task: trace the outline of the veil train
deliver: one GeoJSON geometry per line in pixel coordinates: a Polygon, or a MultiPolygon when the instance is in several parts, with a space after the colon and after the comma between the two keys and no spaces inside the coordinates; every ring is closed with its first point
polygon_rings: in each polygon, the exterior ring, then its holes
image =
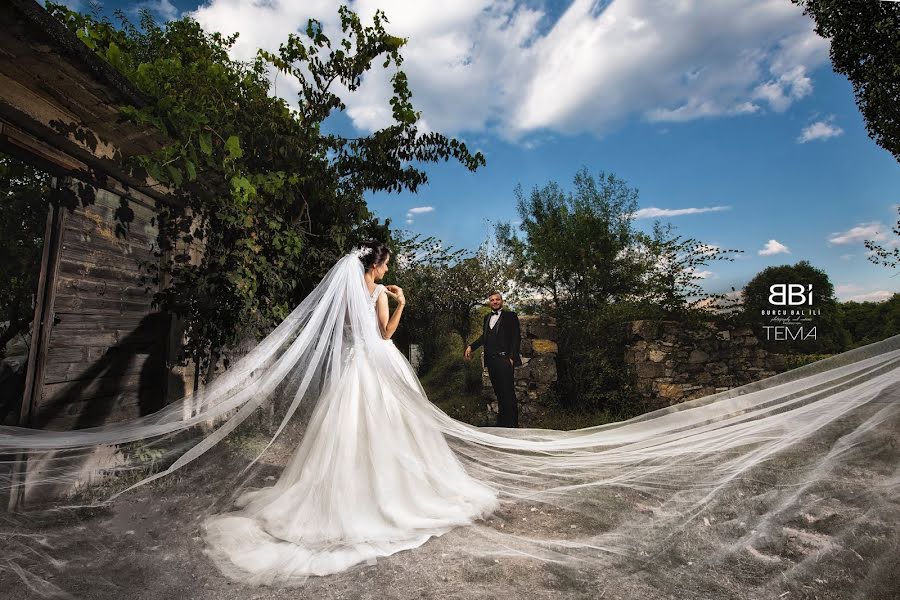
{"type": "MultiPolygon", "coordinates": [[[[615,423],[573,431],[479,428],[454,420],[430,403],[410,365],[373,325],[372,303],[356,253],[341,258],[297,308],[251,351],[211,383],[153,414],[131,421],[66,432],[0,426],[0,489],[13,493],[72,484],[84,478],[84,462],[105,455],[104,472],[134,470],[150,455],[167,466],[115,495],[177,471],[216,445],[265,404],[280,417],[280,424],[258,460],[304,406],[312,411],[307,431],[275,486],[245,492],[238,500],[239,511],[209,516],[204,525],[211,557],[227,576],[246,582],[288,585],[419,545],[458,526],[468,525],[463,552],[597,566],[637,557],[649,557],[682,542],[696,524],[726,519],[734,528],[704,542],[726,553],[765,546],[788,520],[814,514],[855,482],[860,486],[853,500],[864,513],[886,518],[898,514],[893,500],[900,486],[900,335],[756,382],[615,423]],[[578,528],[535,531],[497,528],[481,520],[494,512],[524,505],[549,509],[583,523],[578,528]],[[138,446],[156,453],[123,451],[138,446]]],[[[862,553],[864,541],[851,535],[860,523],[849,520],[838,547],[862,553]]]]}

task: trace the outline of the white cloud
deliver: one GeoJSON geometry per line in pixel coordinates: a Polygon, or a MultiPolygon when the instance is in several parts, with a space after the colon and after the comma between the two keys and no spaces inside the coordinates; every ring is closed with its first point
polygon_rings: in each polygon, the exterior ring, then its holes
{"type": "Polygon", "coordinates": [[[414,207],[409,209],[408,212],[410,214],[421,214],[430,212],[434,211],[434,207],[430,206],[424,206],[420,207],[414,207]]]}
{"type": "MultiPolygon", "coordinates": [[[[728,2],[620,0],[598,3],[591,0],[573,0],[556,21],[551,23],[544,11],[513,0],[457,0],[453,2],[386,0],[359,0],[350,6],[368,23],[377,7],[386,12],[389,32],[409,39],[402,53],[416,108],[425,115],[424,129],[455,134],[485,131],[523,142],[550,133],[605,133],[626,120],[638,118],[665,123],[783,110],[812,91],[808,73],[827,62],[828,43],[813,32],[813,22],[788,0],[732,0],[728,2]]],[[[226,33],[241,32],[232,54],[246,60],[260,47],[273,50],[293,32],[302,31],[309,16],[319,18],[331,40],[340,39],[336,0],[246,2],[242,0],[211,0],[193,13],[205,28],[226,33]]],[[[357,128],[368,132],[390,123],[390,72],[377,67],[368,73],[361,88],[347,99],[347,113],[357,128]]],[[[278,92],[291,101],[297,87],[280,77],[278,92]]]]}
{"type": "Polygon", "coordinates": [[[638,210],[633,214],[633,218],[637,219],[661,217],[668,217],[722,211],[730,209],[730,206],[714,206],[712,207],[672,209],[666,209],[654,207],[650,207],[638,210]]]}
{"type": "Polygon", "coordinates": [[[789,248],[776,240],[770,239],[763,248],[758,251],[758,255],[763,256],[768,256],[780,254],[789,254],[790,252],[789,248]]]}
{"type": "Polygon", "coordinates": [[[130,11],[135,14],[144,9],[148,10],[156,17],[164,21],[175,20],[179,18],[179,9],[169,0],[147,0],[133,5],[130,11]]]}
{"type": "Polygon", "coordinates": [[[856,284],[843,284],[835,286],[835,293],[839,300],[844,301],[867,302],[867,301],[878,302],[889,300],[896,292],[885,290],[868,290],[856,284]]]}
{"type": "Polygon", "coordinates": [[[866,240],[882,241],[886,239],[884,231],[885,227],[880,221],[860,224],[844,232],[833,233],[828,239],[828,243],[832,245],[843,245],[855,243],[861,243],[866,240]]]}
{"type": "Polygon", "coordinates": [[[844,133],[842,129],[828,121],[816,121],[803,129],[797,139],[797,143],[806,143],[815,140],[824,140],[839,136],[844,133]]]}
{"type": "Polygon", "coordinates": [[[753,95],[753,99],[765,100],[775,112],[784,112],[793,102],[811,93],[812,89],[811,79],[806,74],[806,68],[801,65],[791,67],[787,72],[781,74],[775,79],[769,81],[757,87],[753,95]]]}
{"type": "Polygon", "coordinates": [[[849,297],[845,300],[860,302],[881,302],[889,300],[897,292],[893,292],[885,290],[877,290],[874,291],[849,297]]]}
{"type": "Polygon", "coordinates": [[[420,207],[414,207],[407,210],[406,217],[406,224],[412,224],[413,222],[414,216],[429,213],[435,210],[433,206],[422,206],[420,207]]]}

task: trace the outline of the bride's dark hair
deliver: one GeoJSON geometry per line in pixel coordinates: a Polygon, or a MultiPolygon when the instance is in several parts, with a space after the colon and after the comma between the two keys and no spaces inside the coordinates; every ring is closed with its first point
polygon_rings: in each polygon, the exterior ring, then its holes
{"type": "Polygon", "coordinates": [[[362,262],[365,270],[367,271],[376,265],[383,263],[390,255],[390,249],[384,244],[378,241],[370,240],[360,244],[358,250],[362,251],[364,255],[359,257],[362,262]]]}

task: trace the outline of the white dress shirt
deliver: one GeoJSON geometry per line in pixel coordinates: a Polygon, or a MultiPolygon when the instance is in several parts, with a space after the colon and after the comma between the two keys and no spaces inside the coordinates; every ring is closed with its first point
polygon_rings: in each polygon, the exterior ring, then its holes
{"type": "Polygon", "coordinates": [[[492,314],[489,321],[489,328],[492,329],[494,328],[500,316],[499,311],[495,312],[497,313],[492,314]]]}

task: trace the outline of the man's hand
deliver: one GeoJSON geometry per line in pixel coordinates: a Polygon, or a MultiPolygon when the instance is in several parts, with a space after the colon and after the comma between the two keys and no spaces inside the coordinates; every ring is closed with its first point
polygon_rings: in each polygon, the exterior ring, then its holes
{"type": "Polygon", "coordinates": [[[464,354],[464,359],[468,362],[471,358],[472,350],[471,346],[467,346],[465,349],[464,354]]]}
{"type": "Polygon", "coordinates": [[[511,358],[507,359],[509,360],[510,366],[514,368],[514,360],[511,358]]]}

